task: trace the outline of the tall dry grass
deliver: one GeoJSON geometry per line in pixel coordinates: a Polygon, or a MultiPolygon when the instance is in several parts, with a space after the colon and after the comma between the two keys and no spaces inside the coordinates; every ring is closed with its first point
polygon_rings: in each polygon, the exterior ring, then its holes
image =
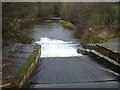
{"type": "Polygon", "coordinates": [[[119,31],[120,27],[116,26],[97,26],[92,28],[91,27],[91,31],[89,28],[86,30],[79,31],[79,34],[77,35],[81,35],[78,37],[81,38],[82,43],[85,48],[87,44],[90,43],[102,43],[107,41],[112,38],[119,36],[120,36],[119,31]]]}

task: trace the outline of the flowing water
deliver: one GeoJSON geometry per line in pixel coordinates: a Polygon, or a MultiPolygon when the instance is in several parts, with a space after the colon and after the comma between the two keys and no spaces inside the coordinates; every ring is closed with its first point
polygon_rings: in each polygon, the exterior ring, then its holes
{"type": "Polygon", "coordinates": [[[41,45],[41,57],[68,57],[77,56],[81,56],[83,55],[79,53],[78,55],[77,51],[78,47],[79,49],[81,48],[82,50],[82,47],[80,43],[80,40],[75,38],[73,34],[74,34],[74,32],[68,29],[63,28],[61,24],[57,23],[49,23],[47,24],[40,25],[36,25],[28,31],[30,32],[28,33],[32,33],[30,34],[35,38],[35,42],[34,43],[38,45],[41,45]]]}

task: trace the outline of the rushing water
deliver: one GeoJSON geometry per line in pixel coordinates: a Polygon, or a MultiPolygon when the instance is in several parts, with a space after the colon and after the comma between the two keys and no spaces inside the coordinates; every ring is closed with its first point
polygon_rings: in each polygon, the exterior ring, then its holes
{"type": "Polygon", "coordinates": [[[67,41],[69,42],[65,41],[53,39],[50,39],[46,37],[45,38],[41,38],[40,41],[38,41],[34,42],[38,45],[41,45],[41,50],[42,54],[41,52],[41,57],[65,57],[78,56],[82,56],[82,54],[78,54],[77,51],[77,49],[79,44],[75,44],[71,41],[67,41]]]}
{"type": "Polygon", "coordinates": [[[35,25],[34,27],[29,30],[29,31],[34,38],[35,38],[35,42],[34,43],[38,45],[41,45],[41,57],[68,57],[77,56],[81,56],[83,55],[79,53],[78,55],[77,51],[78,47],[80,50],[80,40],[76,39],[73,34],[74,32],[71,30],[63,28],[61,24],[57,23],[49,23],[47,24],[39,25],[35,25]]]}

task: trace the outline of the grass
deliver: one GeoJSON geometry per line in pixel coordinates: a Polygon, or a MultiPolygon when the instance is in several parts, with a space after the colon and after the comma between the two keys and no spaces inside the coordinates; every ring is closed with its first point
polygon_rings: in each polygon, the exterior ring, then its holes
{"type": "Polygon", "coordinates": [[[59,20],[59,23],[63,24],[64,27],[68,29],[74,29],[76,27],[71,23],[63,20],[59,20]]]}
{"type": "Polygon", "coordinates": [[[102,38],[98,36],[93,37],[95,36],[92,37],[89,37],[89,40],[87,37],[82,40],[82,44],[86,49],[87,44],[91,43],[89,44],[96,43],[103,43],[115,37],[110,36],[107,36],[103,38],[102,38]]]}

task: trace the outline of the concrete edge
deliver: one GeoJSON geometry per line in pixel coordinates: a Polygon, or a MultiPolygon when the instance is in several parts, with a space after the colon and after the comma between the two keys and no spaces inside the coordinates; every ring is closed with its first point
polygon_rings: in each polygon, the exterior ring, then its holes
{"type": "MultiPolygon", "coordinates": [[[[13,82],[9,83],[5,85],[4,84],[4,88],[3,86],[0,87],[4,90],[9,89],[18,90],[18,88],[22,88],[26,82],[29,78],[32,73],[32,72],[36,66],[39,60],[39,59],[41,52],[40,48],[35,48],[38,49],[38,52],[35,56],[35,58],[29,67],[26,73],[23,74],[20,80],[18,80],[18,83],[13,84],[13,82]]],[[[17,79],[16,77],[15,79],[17,79]]]]}
{"type": "MultiPolygon", "coordinates": [[[[43,89],[48,88],[62,88],[60,89],[65,88],[76,88],[74,89],[79,88],[84,88],[86,89],[85,90],[87,89],[88,90],[90,88],[97,88],[95,89],[99,88],[102,89],[103,88],[103,90],[104,90],[104,88],[119,88],[119,87],[118,83],[120,82],[114,81],[110,81],[102,82],[104,81],[100,81],[98,82],[90,82],[76,83],[66,83],[52,84],[36,84],[32,85],[33,90],[34,89],[39,88],[45,88],[43,89]]],[[[84,90],[84,89],[82,89],[83,90],[84,90]]]]}
{"type": "Polygon", "coordinates": [[[107,48],[102,46],[103,45],[97,44],[95,45],[98,46],[107,50],[117,54],[117,53],[120,54],[119,52],[115,51],[113,51],[107,48]]]}
{"type": "MultiPolygon", "coordinates": [[[[108,67],[111,69],[116,72],[115,72],[120,73],[119,68],[120,68],[120,64],[119,64],[116,62],[117,64],[114,63],[115,61],[112,63],[112,61],[110,62],[110,60],[107,60],[107,58],[109,59],[110,58],[101,54],[101,55],[97,55],[96,53],[92,52],[90,49],[86,49],[85,51],[86,51],[86,53],[98,59],[97,60],[99,62],[103,63],[103,65],[104,65],[108,67]],[[102,56],[101,56],[102,55],[102,56]],[[107,57],[107,58],[106,58],[107,57]]],[[[97,52],[97,51],[96,52],[97,52]]],[[[99,53],[99,52],[98,52],[99,53]]],[[[111,60],[112,60],[112,59],[111,60]]]]}
{"type": "Polygon", "coordinates": [[[98,44],[96,44],[96,48],[97,47],[101,49],[105,49],[102,51],[102,54],[106,55],[111,58],[118,62],[119,63],[120,63],[119,58],[120,60],[120,53],[116,51],[113,51],[98,44]],[[107,54],[108,53],[110,54],[107,54]]]}
{"type": "Polygon", "coordinates": [[[118,61],[116,62],[120,63],[119,58],[120,60],[120,53],[116,51],[113,51],[109,49],[104,47],[98,43],[94,44],[88,44],[87,47],[88,49],[95,50],[100,53],[114,60],[114,61],[118,61]]]}
{"type": "Polygon", "coordinates": [[[21,80],[18,85],[17,88],[22,88],[30,76],[32,72],[36,66],[39,60],[39,59],[41,52],[39,48],[39,52],[36,56],[35,59],[30,66],[27,72],[26,72],[21,80]]]}

